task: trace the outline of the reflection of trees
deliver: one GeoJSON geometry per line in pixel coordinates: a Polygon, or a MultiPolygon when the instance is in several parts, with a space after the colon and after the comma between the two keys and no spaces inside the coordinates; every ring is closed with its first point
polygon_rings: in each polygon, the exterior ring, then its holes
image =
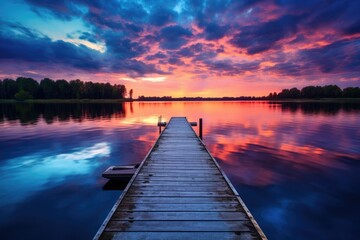
{"type": "Polygon", "coordinates": [[[280,103],[282,111],[295,113],[299,111],[300,111],[304,114],[316,114],[335,115],[339,113],[340,111],[349,112],[360,112],[360,103],[355,103],[327,102],[303,102],[299,103],[295,102],[282,102],[280,103]]]}
{"type": "Polygon", "coordinates": [[[134,112],[133,107],[133,102],[130,102],[130,112],[133,113],[134,112]]]}
{"type": "Polygon", "coordinates": [[[66,121],[73,120],[81,122],[85,119],[110,119],[111,117],[122,118],[126,116],[125,103],[93,104],[42,104],[20,103],[16,103],[14,104],[0,104],[0,122],[7,120],[11,121],[14,120],[19,120],[23,124],[36,124],[40,118],[44,119],[46,123],[50,124],[56,121],[66,121]]]}
{"type": "Polygon", "coordinates": [[[15,108],[16,112],[13,116],[18,119],[20,120],[21,124],[36,124],[38,120],[38,115],[35,110],[33,105],[31,105],[23,103],[17,103],[19,104],[15,104],[15,108]]]}

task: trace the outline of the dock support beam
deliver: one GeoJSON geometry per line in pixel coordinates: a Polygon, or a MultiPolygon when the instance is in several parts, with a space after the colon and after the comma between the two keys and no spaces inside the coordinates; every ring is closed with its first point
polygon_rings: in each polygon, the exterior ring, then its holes
{"type": "Polygon", "coordinates": [[[201,117],[199,120],[199,137],[202,141],[203,137],[203,121],[201,117]]]}

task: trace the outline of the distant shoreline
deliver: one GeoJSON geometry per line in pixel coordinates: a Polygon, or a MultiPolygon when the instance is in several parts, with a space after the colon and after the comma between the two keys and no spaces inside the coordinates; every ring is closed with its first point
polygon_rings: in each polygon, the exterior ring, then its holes
{"type": "Polygon", "coordinates": [[[309,102],[345,102],[356,103],[360,103],[360,98],[324,98],[320,99],[285,99],[279,100],[281,99],[275,100],[266,100],[269,102],[292,102],[296,103],[309,102]]]}
{"type": "Polygon", "coordinates": [[[252,99],[224,98],[208,98],[210,99],[205,98],[201,99],[201,98],[174,98],[170,99],[134,99],[134,101],[141,102],[275,102],[292,102],[296,103],[309,102],[347,102],[360,103],[360,98],[332,98],[310,99],[274,99],[256,98],[252,99]]]}
{"type": "Polygon", "coordinates": [[[136,99],[31,99],[20,101],[13,99],[1,99],[0,103],[113,103],[136,102],[271,102],[275,103],[286,102],[292,103],[315,102],[319,103],[334,102],[356,103],[360,103],[360,98],[332,98],[310,99],[242,99],[220,98],[201,99],[193,98],[173,98],[171,99],[160,99],[148,100],[150,99],[145,100],[141,99],[142,100],[136,99]]]}
{"type": "Polygon", "coordinates": [[[128,102],[132,102],[135,100],[129,99],[29,99],[21,101],[13,99],[2,99],[1,101],[0,99],[0,103],[117,103],[128,102]]]}

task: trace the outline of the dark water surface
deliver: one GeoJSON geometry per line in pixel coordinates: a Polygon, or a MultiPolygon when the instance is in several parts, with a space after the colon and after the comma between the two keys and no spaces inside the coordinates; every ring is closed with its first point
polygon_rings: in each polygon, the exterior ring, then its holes
{"type": "Polygon", "coordinates": [[[142,160],[158,136],[157,117],[161,114],[166,121],[172,116],[187,116],[190,121],[196,121],[201,116],[204,120],[204,141],[231,181],[269,239],[358,239],[360,235],[359,221],[360,209],[360,104],[330,103],[279,103],[257,102],[192,102],[136,103],[118,104],[0,104],[0,239],[91,239],[98,229],[122,191],[116,190],[102,190],[107,181],[100,175],[108,166],[137,162],[142,160]]]}

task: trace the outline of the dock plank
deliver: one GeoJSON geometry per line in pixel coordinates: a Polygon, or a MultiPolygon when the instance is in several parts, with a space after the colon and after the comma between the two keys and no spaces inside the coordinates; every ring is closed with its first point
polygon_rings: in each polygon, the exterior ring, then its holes
{"type": "Polygon", "coordinates": [[[124,203],[118,207],[123,211],[146,211],[150,212],[173,211],[179,211],[179,212],[183,211],[188,212],[188,211],[199,212],[204,212],[222,211],[220,212],[229,211],[240,211],[242,210],[241,206],[236,203],[218,203],[196,204],[192,203],[184,204],[185,203],[177,204],[173,203],[169,204],[161,203],[149,203],[145,204],[133,203],[124,203]]]}
{"type": "Polygon", "coordinates": [[[139,180],[141,181],[134,181],[133,186],[173,186],[192,187],[203,186],[222,187],[228,187],[225,183],[221,182],[210,182],[204,181],[200,182],[198,181],[194,182],[184,181],[174,181],[170,182],[154,181],[143,181],[139,180]]]}
{"type": "Polygon", "coordinates": [[[156,176],[150,175],[152,176],[146,175],[142,175],[138,174],[136,178],[136,180],[142,180],[147,181],[145,180],[152,181],[156,181],[169,182],[173,181],[177,182],[178,181],[197,182],[197,181],[204,182],[215,182],[224,181],[224,180],[221,175],[212,176],[206,177],[196,176],[198,177],[188,176],[156,176]]]}
{"type": "Polygon", "coordinates": [[[218,239],[227,240],[253,240],[258,239],[257,235],[249,232],[179,232],[120,232],[105,232],[102,238],[107,240],[112,239],[117,240],[121,240],[125,239],[130,240],[136,240],[140,239],[145,240],[151,240],[155,239],[160,240],[170,240],[168,239],[175,240],[193,239],[202,240],[220,240],[218,239]]]}
{"type": "Polygon", "coordinates": [[[214,231],[224,231],[225,228],[228,231],[240,231],[253,232],[254,230],[249,221],[237,221],[239,220],[231,221],[175,221],[177,220],[169,221],[133,221],[115,220],[111,220],[106,228],[106,231],[170,231],[184,232],[191,231],[205,231],[209,232],[214,231]]]}
{"type": "Polygon", "coordinates": [[[178,191],[182,192],[189,191],[226,191],[226,190],[230,191],[230,188],[227,186],[217,186],[216,184],[209,186],[186,186],[172,185],[168,186],[164,185],[133,185],[134,192],[135,191],[178,191]]]}
{"type": "Polygon", "coordinates": [[[144,196],[140,197],[127,196],[123,199],[122,203],[140,203],[138,204],[147,203],[165,203],[169,204],[171,203],[184,204],[193,203],[191,204],[200,203],[206,203],[204,204],[211,203],[232,203],[237,202],[237,201],[236,197],[232,196],[228,197],[188,197],[184,198],[172,197],[152,197],[154,196],[148,197],[144,196]]]}
{"type": "Polygon", "coordinates": [[[219,196],[224,197],[233,196],[233,194],[229,191],[191,191],[193,192],[182,191],[138,191],[130,189],[128,192],[129,197],[130,196],[150,196],[159,197],[166,196],[171,197],[169,196],[175,197],[179,197],[198,196],[202,196],[206,197],[211,196],[219,196]]]}
{"type": "Polygon", "coordinates": [[[157,221],[171,221],[175,220],[182,221],[186,220],[187,221],[211,221],[221,219],[228,221],[232,221],[236,220],[241,221],[247,220],[247,217],[245,213],[240,211],[228,211],[224,212],[218,211],[209,212],[181,211],[183,212],[175,211],[164,211],[160,212],[146,211],[116,211],[113,216],[112,220],[138,220],[151,219],[157,221]]]}

